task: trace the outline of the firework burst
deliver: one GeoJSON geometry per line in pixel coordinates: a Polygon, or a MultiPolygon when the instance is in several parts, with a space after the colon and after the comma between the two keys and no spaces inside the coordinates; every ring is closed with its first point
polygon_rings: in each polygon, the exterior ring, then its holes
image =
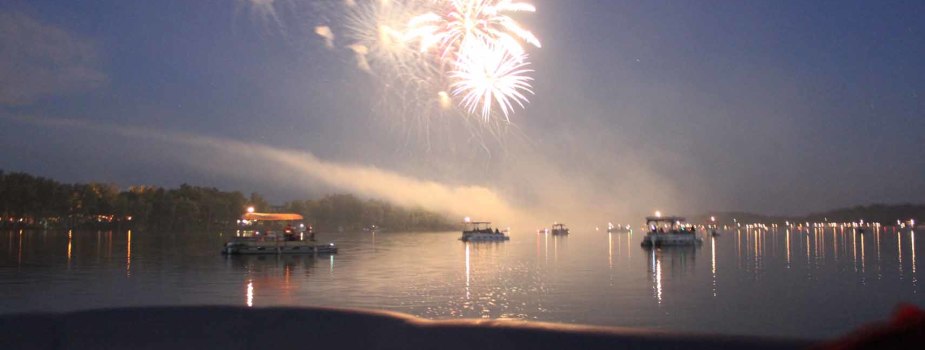
{"type": "MultiPolygon", "coordinates": [[[[537,11],[533,5],[512,0],[354,0],[346,3],[345,38],[351,41],[345,46],[355,53],[357,64],[360,68],[382,78],[387,86],[406,90],[408,94],[431,104],[437,104],[444,111],[455,103],[463,114],[477,117],[484,123],[500,120],[509,123],[516,106],[523,108],[528,101],[526,95],[532,94],[529,64],[525,44],[540,48],[541,44],[537,37],[511,17],[514,13],[531,13],[537,11]]],[[[334,34],[326,33],[322,36],[328,43],[334,34]]]]}
{"type": "Polygon", "coordinates": [[[516,57],[523,55],[524,49],[520,42],[526,42],[538,48],[542,45],[536,37],[507,14],[513,12],[536,12],[535,7],[531,4],[516,2],[509,0],[446,0],[437,2],[444,3],[445,8],[415,17],[409,23],[410,30],[407,36],[418,40],[423,51],[438,45],[443,48],[443,56],[451,58],[462,49],[466,48],[467,41],[481,41],[506,50],[516,57]]]}
{"type": "Polygon", "coordinates": [[[515,56],[505,49],[500,49],[489,43],[478,40],[468,41],[456,62],[456,68],[449,74],[454,80],[452,87],[452,93],[456,96],[461,96],[461,105],[471,114],[477,114],[486,122],[490,120],[493,105],[497,104],[504,117],[505,121],[510,121],[509,116],[515,103],[523,108],[527,99],[524,93],[533,93],[529,82],[533,79],[527,75],[533,71],[526,68],[529,64],[524,56],[515,56]]]}

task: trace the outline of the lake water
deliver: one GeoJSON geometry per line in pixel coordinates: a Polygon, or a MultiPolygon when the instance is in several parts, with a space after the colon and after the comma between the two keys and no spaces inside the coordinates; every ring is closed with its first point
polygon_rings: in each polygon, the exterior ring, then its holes
{"type": "Polygon", "coordinates": [[[36,311],[64,311],[118,306],[214,304],[252,306],[325,306],[385,309],[436,319],[459,318],[508,318],[599,325],[654,328],[675,331],[821,338],[835,336],[867,322],[886,318],[900,301],[925,306],[916,258],[916,233],[888,228],[864,234],[832,228],[798,231],[729,230],[695,248],[647,250],[640,247],[642,234],[575,230],[567,237],[513,231],[511,242],[463,244],[458,233],[354,233],[318,234],[319,241],[335,241],[340,248],[338,256],[224,257],[218,251],[230,233],[175,234],[156,232],[71,232],[47,231],[0,232],[0,313],[36,311]]]}

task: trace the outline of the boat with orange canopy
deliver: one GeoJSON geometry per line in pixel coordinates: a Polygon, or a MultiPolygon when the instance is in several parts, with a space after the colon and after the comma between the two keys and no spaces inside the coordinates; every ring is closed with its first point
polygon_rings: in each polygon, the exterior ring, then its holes
{"type": "Polygon", "coordinates": [[[304,224],[302,215],[294,213],[262,213],[254,212],[249,209],[238,221],[240,228],[233,239],[224,244],[221,254],[232,255],[300,254],[337,254],[337,248],[334,243],[322,244],[316,244],[313,228],[304,224]]]}

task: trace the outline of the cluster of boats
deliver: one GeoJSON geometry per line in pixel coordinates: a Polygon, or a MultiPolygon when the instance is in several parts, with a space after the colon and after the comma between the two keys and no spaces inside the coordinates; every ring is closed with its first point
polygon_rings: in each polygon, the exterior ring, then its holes
{"type": "MultiPolygon", "coordinates": [[[[224,244],[221,254],[232,255],[292,254],[336,254],[339,250],[334,243],[320,244],[316,243],[315,234],[311,226],[305,226],[302,215],[290,213],[256,213],[249,211],[239,221],[241,227],[234,238],[224,244]]],[[[703,244],[703,239],[698,236],[695,226],[686,223],[685,218],[672,216],[666,217],[657,216],[645,218],[648,231],[640,244],[644,247],[653,247],[703,244]]],[[[511,240],[506,232],[492,227],[490,222],[466,221],[460,240],[466,242],[501,242],[511,240]]],[[[549,229],[542,229],[538,232],[561,236],[567,235],[571,232],[563,223],[556,223],[549,229]]],[[[609,223],[607,232],[631,232],[629,226],[615,226],[609,223]]],[[[373,226],[368,230],[372,231],[377,227],[373,226]]]]}

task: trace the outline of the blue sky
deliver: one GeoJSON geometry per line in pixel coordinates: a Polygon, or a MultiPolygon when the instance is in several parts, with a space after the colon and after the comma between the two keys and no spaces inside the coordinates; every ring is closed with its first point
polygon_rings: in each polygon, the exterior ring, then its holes
{"type": "Polygon", "coordinates": [[[919,2],[881,1],[650,1],[534,0],[538,12],[517,17],[540,37],[544,47],[530,50],[536,90],[529,106],[513,114],[514,127],[495,137],[435,118],[429,126],[417,125],[383,105],[396,105],[383,81],[357,69],[343,39],[331,51],[312,30],[317,25],[342,26],[340,1],[276,0],[261,8],[249,0],[169,1],[12,1],[0,6],[4,22],[0,36],[0,122],[0,169],[24,171],[65,181],[104,181],[125,185],[145,183],[173,186],[183,182],[266,193],[278,201],[346,190],[316,179],[298,189],[260,176],[273,168],[234,173],[230,167],[257,165],[221,163],[215,155],[113,133],[112,129],[54,127],[21,119],[73,119],[99,126],[126,127],[244,141],[309,154],[331,163],[368,166],[411,178],[455,186],[485,186],[517,206],[545,205],[547,212],[565,210],[629,219],[656,208],[685,213],[726,210],[798,213],[866,203],[921,201],[925,196],[925,100],[925,5],[919,2]]]}

